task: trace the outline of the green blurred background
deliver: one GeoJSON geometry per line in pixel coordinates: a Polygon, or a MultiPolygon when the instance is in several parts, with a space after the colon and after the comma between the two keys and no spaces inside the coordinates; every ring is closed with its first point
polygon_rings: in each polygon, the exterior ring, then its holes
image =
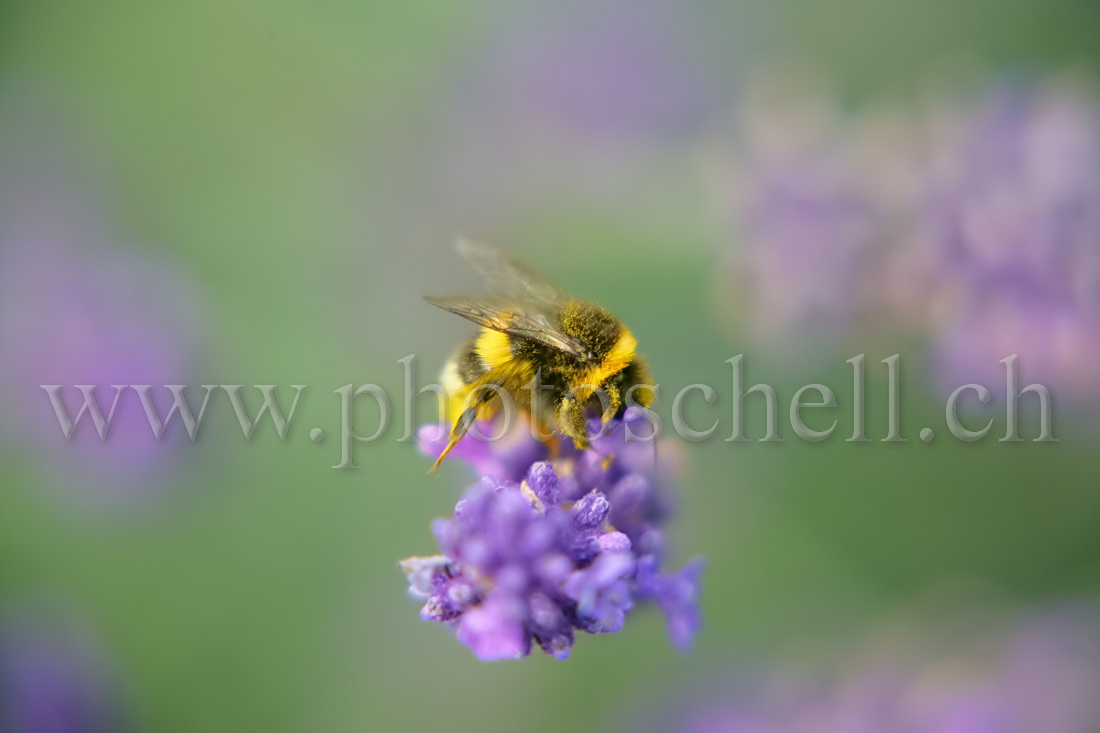
{"type": "MultiPolygon", "coordinates": [[[[711,135],[743,80],[777,62],[802,61],[827,76],[843,100],[902,96],[953,69],[978,77],[1005,69],[1098,69],[1100,12],[1091,0],[813,3],[792,0],[646,6],[663,32],[674,23],[693,77],[706,78],[691,118],[637,131],[631,121],[583,135],[523,105],[522,51],[571,39],[599,9],[546,3],[26,2],[0,4],[0,97],[6,149],[21,165],[43,150],[102,228],[112,252],[154,261],[178,274],[197,304],[186,382],[309,385],[285,443],[268,422],[246,443],[226,401],[213,399],[201,438],[140,478],[135,500],[98,502],[80,487],[84,474],[50,469],[67,446],[58,434],[31,451],[17,427],[5,431],[0,479],[0,593],[7,604],[45,598],[73,609],[93,629],[135,729],[165,731],[429,730],[583,730],[616,725],[645,696],[694,687],[714,674],[858,635],[863,627],[931,600],[951,608],[1008,607],[1093,596],[1100,590],[1100,504],[1095,419],[1058,422],[1059,444],[919,442],[919,427],[942,422],[942,398],[918,378],[906,382],[905,443],[684,443],[682,492],[670,535],[675,563],[705,555],[704,628],[689,656],[670,649],[657,611],[640,609],[621,634],[581,638],[564,664],[538,655],[519,663],[481,664],[445,630],[419,621],[394,561],[435,550],[428,520],[449,513],[468,476],[458,464],[433,477],[412,442],[391,439],[356,447],[357,470],[337,470],[338,387],[369,382],[400,390],[400,357],[417,353],[420,381],[429,381],[466,327],[419,300],[424,293],[475,292],[479,285],[450,247],[459,232],[507,245],[566,290],[600,301],[631,325],[662,384],[712,383],[728,405],[730,356],[747,353],[749,380],[771,382],[787,401],[799,384],[824,381],[846,405],[851,378],[841,345],[780,368],[715,314],[709,289],[727,239],[714,212],[698,146],[671,141],[711,135]],[[314,425],[329,431],[324,443],[307,439],[314,425]]],[[[868,364],[897,351],[917,369],[921,347],[911,334],[877,341],[868,364]]],[[[869,433],[882,437],[882,368],[870,382],[869,433]]],[[[33,383],[2,386],[34,391],[41,411],[50,408],[33,383]]],[[[698,402],[696,420],[721,413],[698,402]]],[[[614,12],[633,17],[632,5],[617,2],[614,12]]]]}

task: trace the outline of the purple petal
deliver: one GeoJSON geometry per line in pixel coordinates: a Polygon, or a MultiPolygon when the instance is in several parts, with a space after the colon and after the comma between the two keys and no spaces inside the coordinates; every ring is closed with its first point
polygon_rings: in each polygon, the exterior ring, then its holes
{"type": "Polygon", "coordinates": [[[656,572],[656,558],[649,556],[639,561],[638,595],[655,600],[665,615],[670,639],[677,648],[685,651],[691,648],[694,637],[701,625],[701,616],[698,606],[699,579],[704,564],[702,560],[694,560],[676,574],[664,575],[656,572]]]}
{"type": "Polygon", "coordinates": [[[481,661],[493,661],[522,658],[530,652],[531,639],[522,622],[522,610],[517,609],[518,603],[513,600],[490,596],[485,603],[468,611],[462,616],[458,626],[457,635],[459,641],[470,648],[481,661]]]}

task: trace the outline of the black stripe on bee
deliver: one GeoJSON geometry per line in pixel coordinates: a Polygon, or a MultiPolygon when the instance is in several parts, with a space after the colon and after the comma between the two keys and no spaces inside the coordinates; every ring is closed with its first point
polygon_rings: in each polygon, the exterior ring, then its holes
{"type": "Polygon", "coordinates": [[[459,377],[464,384],[471,384],[490,370],[484,363],[477,350],[477,338],[474,337],[462,345],[456,353],[456,366],[459,377]]]}

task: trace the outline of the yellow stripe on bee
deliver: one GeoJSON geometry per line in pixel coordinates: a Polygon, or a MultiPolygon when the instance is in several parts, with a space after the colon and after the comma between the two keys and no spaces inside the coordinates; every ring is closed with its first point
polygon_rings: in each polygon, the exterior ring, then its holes
{"type": "Polygon", "coordinates": [[[623,326],[620,336],[603,361],[598,364],[594,365],[584,372],[583,379],[581,383],[596,386],[602,385],[605,380],[621,371],[632,362],[636,354],[637,343],[636,339],[630,331],[623,326]]]}
{"type": "Polygon", "coordinates": [[[459,394],[466,385],[460,374],[456,359],[452,358],[445,365],[441,375],[441,383],[445,391],[450,398],[453,398],[459,394]]]}
{"type": "Polygon", "coordinates": [[[510,338],[507,334],[484,327],[476,342],[476,350],[483,363],[489,370],[501,366],[514,358],[512,353],[510,338]]]}
{"type": "Polygon", "coordinates": [[[449,423],[453,424],[463,412],[470,388],[463,380],[460,374],[457,362],[453,358],[445,366],[440,380],[447,396],[447,419],[449,423]]]}

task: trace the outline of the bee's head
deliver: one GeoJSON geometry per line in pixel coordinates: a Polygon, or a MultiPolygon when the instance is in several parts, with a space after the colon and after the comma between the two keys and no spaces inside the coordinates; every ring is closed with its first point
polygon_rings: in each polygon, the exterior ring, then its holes
{"type": "Polygon", "coordinates": [[[575,386],[560,404],[559,421],[567,435],[583,442],[587,416],[591,414],[601,415],[601,426],[621,413],[624,407],[632,405],[647,407],[655,400],[655,385],[650,384],[648,368],[642,357],[635,357],[622,369],[606,377],[598,384],[587,384],[575,386]]]}

